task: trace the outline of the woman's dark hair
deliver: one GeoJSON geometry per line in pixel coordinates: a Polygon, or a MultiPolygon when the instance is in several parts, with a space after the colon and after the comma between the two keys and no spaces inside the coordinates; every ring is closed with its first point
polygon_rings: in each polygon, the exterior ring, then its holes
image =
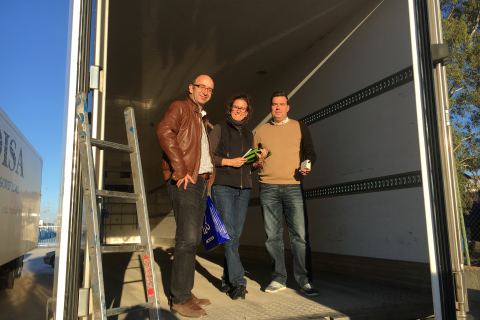
{"type": "Polygon", "coordinates": [[[227,115],[230,115],[233,107],[233,102],[236,100],[244,100],[247,104],[247,112],[248,112],[246,117],[245,120],[249,119],[253,112],[253,107],[251,103],[251,99],[249,95],[242,93],[241,94],[237,94],[231,97],[227,102],[226,107],[226,111],[227,115]]]}

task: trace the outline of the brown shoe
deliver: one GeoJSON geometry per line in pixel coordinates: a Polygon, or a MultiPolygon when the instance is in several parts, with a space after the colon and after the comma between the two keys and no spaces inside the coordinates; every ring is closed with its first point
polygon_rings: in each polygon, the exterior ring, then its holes
{"type": "Polygon", "coordinates": [[[172,304],[171,306],[171,310],[174,314],[177,313],[185,317],[198,318],[203,316],[207,314],[205,310],[200,307],[199,305],[195,304],[193,299],[188,300],[182,304],[172,304]]]}
{"type": "Polygon", "coordinates": [[[192,299],[195,304],[202,307],[210,305],[211,303],[209,299],[197,298],[192,292],[192,299]]]}

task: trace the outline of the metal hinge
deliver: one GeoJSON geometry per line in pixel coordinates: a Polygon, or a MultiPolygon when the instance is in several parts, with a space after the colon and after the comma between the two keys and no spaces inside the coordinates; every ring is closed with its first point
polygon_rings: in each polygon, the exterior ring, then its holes
{"type": "Polygon", "coordinates": [[[432,44],[431,47],[431,52],[432,60],[434,65],[439,64],[439,63],[443,65],[447,64],[447,59],[449,56],[449,52],[448,45],[444,43],[440,44],[432,44]]]}
{"type": "Polygon", "coordinates": [[[78,303],[78,317],[85,317],[89,315],[89,306],[90,292],[90,288],[80,288],[79,290],[78,303]]]}
{"type": "Polygon", "coordinates": [[[100,88],[100,75],[102,70],[100,66],[95,65],[91,65],[90,67],[89,80],[89,86],[90,90],[99,90],[100,88]]]}

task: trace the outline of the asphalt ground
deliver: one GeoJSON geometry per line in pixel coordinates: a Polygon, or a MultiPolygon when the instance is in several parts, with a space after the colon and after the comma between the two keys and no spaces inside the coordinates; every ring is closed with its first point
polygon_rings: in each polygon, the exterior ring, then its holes
{"type": "Polygon", "coordinates": [[[24,265],[21,277],[16,279],[14,285],[14,289],[6,289],[0,290],[0,320],[5,320],[22,319],[28,320],[45,319],[47,299],[52,296],[54,274],[54,270],[51,266],[44,263],[43,258],[48,251],[54,250],[50,248],[38,248],[24,255],[24,265]]]}

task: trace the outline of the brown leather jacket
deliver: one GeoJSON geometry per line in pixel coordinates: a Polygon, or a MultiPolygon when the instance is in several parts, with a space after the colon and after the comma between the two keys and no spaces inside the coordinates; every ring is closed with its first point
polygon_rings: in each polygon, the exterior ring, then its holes
{"type": "Polygon", "coordinates": [[[163,117],[157,125],[156,132],[159,143],[164,153],[162,164],[163,173],[165,180],[171,179],[178,180],[182,178],[188,173],[196,183],[200,164],[201,146],[201,115],[197,105],[188,97],[184,100],[178,100],[171,103],[163,117]]]}

